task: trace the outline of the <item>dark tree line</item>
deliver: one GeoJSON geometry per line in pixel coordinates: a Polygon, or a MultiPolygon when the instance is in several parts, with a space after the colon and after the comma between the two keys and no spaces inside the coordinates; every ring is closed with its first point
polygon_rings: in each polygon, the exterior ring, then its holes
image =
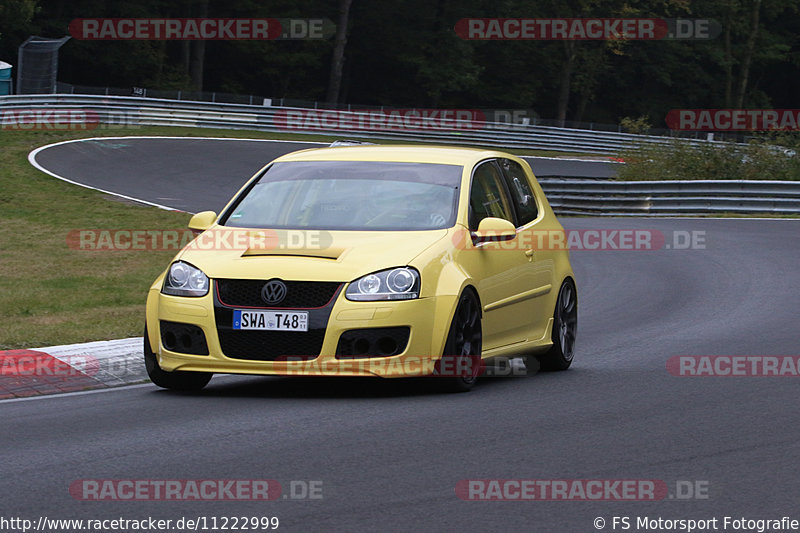
{"type": "Polygon", "coordinates": [[[361,0],[95,0],[0,0],[0,60],[16,63],[16,47],[31,34],[57,38],[66,35],[69,22],[75,18],[106,17],[227,17],[326,18],[337,24],[335,35],[325,40],[282,41],[69,41],[61,50],[59,81],[80,85],[214,91],[317,101],[405,107],[491,108],[532,109],[543,118],[616,123],[623,117],[647,116],[654,126],[662,126],[667,111],[674,108],[764,107],[796,108],[800,65],[800,2],[784,0],[540,0],[411,0],[388,2],[361,0]],[[464,17],[624,17],[711,18],[719,22],[723,31],[713,40],[680,41],[464,41],[453,30],[455,22],[464,17]]]}

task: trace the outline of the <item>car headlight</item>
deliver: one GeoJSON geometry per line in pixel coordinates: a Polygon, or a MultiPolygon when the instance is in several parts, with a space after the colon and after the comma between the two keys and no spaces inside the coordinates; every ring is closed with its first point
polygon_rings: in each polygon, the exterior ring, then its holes
{"type": "Polygon", "coordinates": [[[415,299],[419,297],[420,285],[420,276],[415,269],[408,267],[400,267],[370,274],[362,277],[350,283],[346,291],[346,298],[355,301],[401,300],[415,299]]]}
{"type": "Polygon", "coordinates": [[[172,295],[180,296],[199,297],[204,296],[208,293],[209,287],[209,279],[202,271],[187,263],[178,261],[171,265],[164,281],[162,289],[162,293],[172,295]]]}

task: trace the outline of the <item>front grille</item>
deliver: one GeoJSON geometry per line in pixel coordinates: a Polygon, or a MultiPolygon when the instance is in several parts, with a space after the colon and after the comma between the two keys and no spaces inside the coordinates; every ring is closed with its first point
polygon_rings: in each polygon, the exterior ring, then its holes
{"type": "Polygon", "coordinates": [[[325,329],[320,329],[301,332],[259,331],[224,329],[219,327],[218,332],[220,345],[223,353],[229,358],[262,361],[273,361],[288,357],[316,358],[320,353],[324,339],[325,329]]]}
{"type": "MultiPolygon", "coordinates": [[[[334,305],[334,301],[341,285],[336,283],[286,281],[287,296],[285,301],[280,303],[280,307],[308,308],[308,332],[275,331],[233,330],[234,307],[229,305],[233,301],[241,302],[235,307],[249,307],[240,300],[225,301],[220,295],[229,294],[227,289],[215,293],[214,314],[218,337],[222,353],[228,358],[258,361],[272,361],[290,358],[312,359],[318,357],[321,351],[330,314],[334,305]],[[299,287],[303,288],[298,290],[292,291],[299,287]],[[321,285],[325,290],[320,290],[321,285]]],[[[247,283],[254,284],[252,280],[224,280],[232,283],[222,283],[217,285],[235,287],[234,296],[240,292],[243,299],[247,292],[238,290],[247,283]]],[[[260,302],[260,291],[266,281],[257,281],[257,292],[260,302]]],[[[265,303],[261,303],[251,307],[263,307],[265,303]]]]}
{"type": "Polygon", "coordinates": [[[217,279],[215,283],[218,299],[222,304],[229,307],[268,308],[289,308],[298,309],[323,307],[331,301],[341,284],[336,282],[283,281],[287,289],[286,296],[284,300],[273,306],[266,304],[261,296],[262,289],[268,280],[217,279]]]}
{"type": "Polygon", "coordinates": [[[387,328],[371,328],[348,330],[341,334],[337,347],[336,354],[337,359],[388,357],[402,353],[406,348],[410,333],[410,327],[391,327],[387,328]]]}

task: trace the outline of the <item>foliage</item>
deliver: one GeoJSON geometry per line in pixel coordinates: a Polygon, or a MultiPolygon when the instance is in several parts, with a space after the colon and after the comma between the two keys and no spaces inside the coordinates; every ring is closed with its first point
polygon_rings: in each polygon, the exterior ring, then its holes
{"type": "MultiPolygon", "coordinates": [[[[622,0],[408,0],[382,3],[352,0],[340,98],[346,103],[373,106],[530,109],[543,118],[614,124],[622,117],[649,116],[654,128],[664,128],[664,118],[671,109],[729,107],[741,101],[742,107],[796,108],[795,88],[800,80],[800,44],[796,32],[800,22],[798,2],[783,0],[646,0],[633,3],[622,0]],[[473,17],[632,17],[714,19],[722,26],[721,34],[710,40],[600,41],[470,41],[459,38],[453,28],[458,20],[473,17]]],[[[204,67],[198,73],[193,66],[194,45],[176,41],[83,41],[72,38],[60,51],[59,81],[78,85],[192,90],[199,74],[205,91],[234,92],[268,97],[323,101],[327,95],[334,40],[282,41],[207,41],[204,51],[204,67]]],[[[108,17],[195,17],[206,9],[210,17],[326,18],[336,22],[340,0],[275,0],[268,3],[251,0],[47,0],[1,0],[0,15],[0,59],[15,63],[17,46],[32,33],[55,38],[66,35],[69,22],[77,18],[108,17]]]]}
{"type": "Polygon", "coordinates": [[[627,180],[695,180],[699,179],[800,180],[800,144],[795,136],[777,134],[763,136],[744,145],[727,143],[693,145],[677,137],[667,144],[642,144],[619,155],[626,163],[618,173],[618,179],[627,180]]]}
{"type": "Polygon", "coordinates": [[[651,127],[649,117],[645,116],[641,116],[637,118],[629,117],[625,117],[620,120],[620,125],[624,132],[635,134],[646,134],[651,127]]]}

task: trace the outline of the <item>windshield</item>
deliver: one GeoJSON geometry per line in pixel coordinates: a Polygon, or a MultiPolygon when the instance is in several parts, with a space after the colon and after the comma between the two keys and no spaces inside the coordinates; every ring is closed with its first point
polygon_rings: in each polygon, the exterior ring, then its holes
{"type": "Polygon", "coordinates": [[[455,224],[457,200],[463,167],[442,164],[390,162],[315,161],[311,162],[281,162],[271,165],[229,210],[222,222],[226,226],[264,228],[348,230],[423,230],[447,228],[455,224]]]}

